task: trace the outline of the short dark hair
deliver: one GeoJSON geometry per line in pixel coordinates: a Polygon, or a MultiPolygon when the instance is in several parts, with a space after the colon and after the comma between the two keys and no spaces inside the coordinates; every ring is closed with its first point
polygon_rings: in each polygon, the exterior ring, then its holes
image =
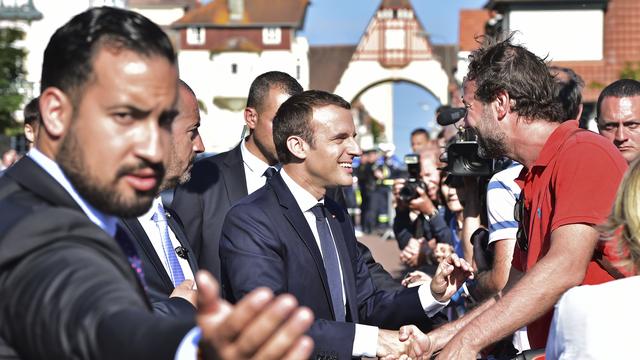
{"type": "Polygon", "coordinates": [[[23,111],[24,123],[26,125],[40,125],[41,121],[41,115],[39,109],[39,96],[30,101],[25,107],[23,111]]]}
{"type": "Polygon", "coordinates": [[[50,87],[57,87],[71,97],[72,102],[77,103],[83,88],[91,78],[93,71],[93,58],[103,46],[126,49],[147,56],[157,55],[165,58],[172,64],[176,63],[175,53],[168,37],[157,25],[138,13],[122,9],[107,7],[100,7],[90,9],[75,16],[68,22],[56,31],[50,40],[44,52],[41,80],[41,90],[50,87]]]}
{"type": "Polygon", "coordinates": [[[351,109],[350,103],[337,95],[318,90],[309,90],[292,96],[281,105],[277,112],[273,121],[273,137],[278,157],[279,162],[283,164],[287,164],[295,161],[295,156],[289,152],[287,145],[287,139],[291,136],[299,136],[311,146],[314,146],[313,138],[315,129],[312,125],[313,109],[333,105],[346,109],[351,109]]]}
{"type": "Polygon", "coordinates": [[[270,89],[274,87],[290,95],[298,94],[303,92],[303,88],[293,77],[286,73],[278,71],[271,71],[264,73],[255,78],[250,87],[249,93],[247,101],[247,106],[255,109],[260,113],[263,109],[264,105],[270,89]]]}
{"type": "Polygon", "coordinates": [[[424,135],[428,138],[426,139],[430,139],[430,136],[426,129],[422,128],[415,128],[411,133],[411,138],[416,135],[424,135]]]}
{"type": "Polygon", "coordinates": [[[495,100],[500,91],[506,91],[515,102],[513,110],[522,116],[534,119],[541,119],[556,122],[563,122],[563,112],[559,103],[555,102],[555,87],[553,79],[544,60],[540,58],[522,46],[511,44],[512,35],[501,41],[487,39],[486,44],[469,54],[469,70],[466,76],[466,81],[475,81],[477,88],[474,96],[485,104],[495,100]]]}
{"type": "Polygon", "coordinates": [[[571,119],[576,119],[580,111],[580,106],[582,102],[582,91],[585,85],[582,78],[570,68],[555,66],[550,66],[549,69],[554,76],[555,84],[555,95],[556,99],[561,105],[564,115],[564,120],[571,119]]]}
{"type": "Polygon", "coordinates": [[[627,97],[640,96],[640,82],[632,79],[620,79],[610,84],[603,89],[599,96],[597,101],[596,112],[596,120],[600,119],[600,114],[601,104],[605,97],[614,97],[618,98],[627,97]]]}

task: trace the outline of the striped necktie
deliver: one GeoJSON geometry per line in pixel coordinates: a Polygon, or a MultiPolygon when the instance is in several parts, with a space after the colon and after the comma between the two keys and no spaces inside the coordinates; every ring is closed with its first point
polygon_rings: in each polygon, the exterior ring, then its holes
{"type": "Polygon", "coordinates": [[[155,223],[158,229],[166,262],[169,268],[169,275],[173,283],[174,287],[185,281],[184,275],[170,237],[167,221],[164,209],[161,203],[159,203],[154,214],[153,213],[152,219],[155,223]]]}

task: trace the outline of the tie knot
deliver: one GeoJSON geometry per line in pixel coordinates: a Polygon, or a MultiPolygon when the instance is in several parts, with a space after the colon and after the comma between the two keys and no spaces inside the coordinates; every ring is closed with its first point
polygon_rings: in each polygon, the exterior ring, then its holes
{"type": "Polygon", "coordinates": [[[162,204],[160,203],[159,203],[153,215],[152,216],[152,220],[155,222],[165,221],[166,223],[166,217],[164,209],[162,204]]]}
{"type": "Polygon", "coordinates": [[[274,175],[278,172],[277,171],[274,167],[268,167],[263,174],[267,179],[269,179],[274,175]]]}
{"type": "Polygon", "coordinates": [[[322,221],[326,218],[324,210],[324,206],[322,203],[318,203],[318,204],[314,206],[310,209],[311,211],[315,216],[317,221],[322,221]]]}

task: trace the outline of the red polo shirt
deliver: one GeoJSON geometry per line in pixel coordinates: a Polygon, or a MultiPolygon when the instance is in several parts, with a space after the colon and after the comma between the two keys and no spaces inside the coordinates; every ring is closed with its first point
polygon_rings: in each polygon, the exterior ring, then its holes
{"type": "MultiPolygon", "coordinates": [[[[568,121],[563,123],[551,134],[530,170],[524,169],[516,181],[524,190],[525,198],[525,206],[529,215],[528,234],[529,244],[527,252],[521,251],[518,246],[515,247],[512,265],[517,269],[524,272],[533,267],[549,251],[552,232],[560,226],[579,223],[596,225],[604,222],[611,210],[618,186],[627,167],[627,163],[614,146],[602,136],[586,130],[578,130],[578,121],[568,121]]],[[[554,308],[527,326],[530,343],[533,349],[545,347],[554,308]]],[[[598,284],[614,279],[593,260],[589,264],[583,284],[598,284]]]]}

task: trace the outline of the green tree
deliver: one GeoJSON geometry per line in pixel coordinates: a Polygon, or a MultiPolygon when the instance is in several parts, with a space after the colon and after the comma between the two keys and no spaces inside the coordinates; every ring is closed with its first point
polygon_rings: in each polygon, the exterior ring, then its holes
{"type": "Polygon", "coordinates": [[[23,96],[20,92],[20,83],[25,77],[25,71],[23,65],[26,54],[25,49],[15,47],[15,42],[23,39],[25,34],[22,30],[14,28],[0,28],[0,132],[9,135],[13,135],[18,125],[14,117],[14,112],[19,109],[23,101],[23,96]]]}
{"type": "Polygon", "coordinates": [[[640,62],[633,63],[631,62],[626,62],[624,67],[621,71],[620,74],[620,78],[623,79],[627,79],[640,80],[640,62]]]}

